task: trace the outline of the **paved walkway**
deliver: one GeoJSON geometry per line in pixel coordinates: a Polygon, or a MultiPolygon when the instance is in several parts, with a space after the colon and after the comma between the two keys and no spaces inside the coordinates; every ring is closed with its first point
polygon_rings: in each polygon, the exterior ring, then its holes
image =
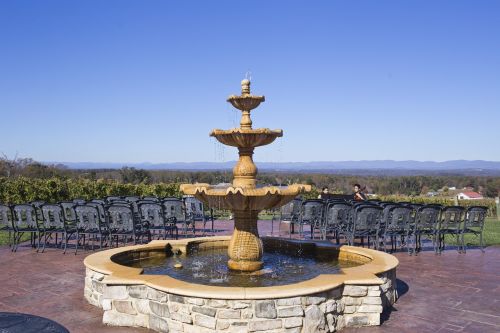
{"type": "MultiPolygon", "coordinates": [[[[431,252],[425,252],[416,257],[411,257],[404,253],[395,254],[401,262],[397,273],[400,298],[391,312],[380,327],[374,328],[347,329],[343,332],[477,332],[500,332],[500,247],[488,247],[485,254],[477,250],[470,250],[464,255],[452,250],[446,250],[440,257],[431,252]]],[[[75,256],[70,250],[65,256],[60,249],[47,249],[45,253],[36,253],[29,247],[21,247],[17,253],[11,253],[7,246],[0,247],[0,312],[22,312],[50,318],[60,323],[73,333],[96,332],[152,332],[145,329],[123,328],[109,327],[101,324],[102,310],[87,304],[83,297],[84,273],[83,259],[89,253],[80,253],[75,256]]],[[[222,221],[215,224],[220,234],[228,233],[232,227],[229,222],[222,221]]],[[[262,236],[269,233],[269,222],[263,221],[259,226],[262,236]]]]}

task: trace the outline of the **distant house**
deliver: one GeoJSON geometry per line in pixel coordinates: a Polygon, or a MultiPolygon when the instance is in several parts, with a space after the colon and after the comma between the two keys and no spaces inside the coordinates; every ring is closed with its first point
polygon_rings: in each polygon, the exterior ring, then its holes
{"type": "Polygon", "coordinates": [[[466,191],[459,193],[457,196],[459,200],[476,200],[483,199],[483,196],[480,194],[476,192],[472,191],[466,191]]]}

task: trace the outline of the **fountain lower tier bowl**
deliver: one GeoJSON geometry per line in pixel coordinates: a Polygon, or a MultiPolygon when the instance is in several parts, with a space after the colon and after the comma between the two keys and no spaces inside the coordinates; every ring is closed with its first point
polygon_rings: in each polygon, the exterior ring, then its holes
{"type": "Polygon", "coordinates": [[[270,209],[282,206],[294,199],[299,194],[303,192],[308,192],[312,189],[310,185],[296,184],[285,186],[269,186],[252,188],[228,187],[220,187],[201,183],[197,184],[181,184],[180,189],[184,194],[193,195],[212,207],[223,209],[235,210],[260,211],[266,209],[270,209]]]}
{"type": "Polygon", "coordinates": [[[283,133],[282,129],[278,130],[271,130],[266,128],[256,129],[251,129],[233,128],[235,129],[226,130],[216,129],[211,132],[210,135],[216,138],[220,142],[226,145],[242,148],[251,148],[270,144],[278,137],[282,137],[283,133]]]}
{"type": "Polygon", "coordinates": [[[324,332],[333,332],[349,326],[371,326],[380,324],[380,313],[394,303],[396,298],[396,268],[399,262],[393,255],[373,250],[348,246],[336,246],[328,242],[301,241],[273,238],[262,238],[266,251],[264,255],[264,270],[252,273],[219,271],[220,266],[216,264],[230,242],[228,236],[154,241],[149,244],[110,249],[92,254],[85,258],[86,273],[84,295],[88,302],[104,310],[103,323],[117,326],[142,326],[158,331],[204,331],[208,329],[219,332],[232,332],[236,324],[243,325],[244,331],[261,331],[286,332],[290,325],[311,331],[320,326],[324,332]],[[291,276],[301,271],[301,265],[307,266],[298,277],[291,276]],[[183,268],[175,268],[173,263],[181,263],[183,268]]]}

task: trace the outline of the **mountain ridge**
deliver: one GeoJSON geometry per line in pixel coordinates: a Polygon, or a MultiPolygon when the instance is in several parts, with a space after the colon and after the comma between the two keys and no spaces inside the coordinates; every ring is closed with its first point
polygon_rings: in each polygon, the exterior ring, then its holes
{"type": "MultiPolygon", "coordinates": [[[[255,161],[259,169],[264,170],[287,171],[307,171],[342,170],[427,170],[431,171],[458,170],[491,170],[500,171],[500,161],[470,160],[452,160],[439,162],[433,161],[425,161],[405,160],[401,161],[391,160],[361,160],[359,161],[322,161],[300,162],[263,162],[255,161]]],[[[118,169],[124,167],[132,167],[140,169],[153,170],[219,170],[232,169],[237,161],[227,161],[225,162],[184,162],[152,163],[148,162],[138,163],[94,162],[44,162],[44,164],[61,164],[70,169],[118,169]]]]}

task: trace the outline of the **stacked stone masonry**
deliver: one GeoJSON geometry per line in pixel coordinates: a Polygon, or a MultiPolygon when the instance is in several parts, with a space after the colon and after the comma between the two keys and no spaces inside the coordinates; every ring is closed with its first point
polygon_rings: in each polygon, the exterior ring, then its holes
{"type": "Polygon", "coordinates": [[[380,324],[380,314],[396,301],[395,276],[395,269],[378,276],[383,280],[383,285],[347,285],[317,294],[287,298],[260,300],[230,300],[197,298],[166,293],[144,285],[109,285],[104,282],[105,275],[87,268],[84,294],[89,303],[104,310],[103,323],[115,326],[130,326],[145,327],[160,332],[184,332],[188,333],[223,332],[292,332],[302,333],[325,332],[335,332],[345,327],[372,326],[380,324]]]}

